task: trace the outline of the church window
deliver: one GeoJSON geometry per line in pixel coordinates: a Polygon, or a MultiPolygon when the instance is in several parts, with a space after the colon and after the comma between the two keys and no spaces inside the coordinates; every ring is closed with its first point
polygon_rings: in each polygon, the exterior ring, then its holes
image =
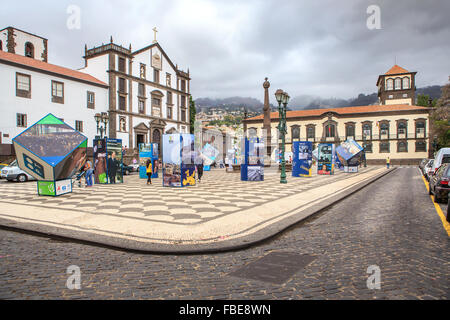
{"type": "Polygon", "coordinates": [[[138,84],[138,96],[143,97],[145,97],[145,84],[138,84]]]}
{"type": "Polygon", "coordinates": [[[125,85],[126,87],[125,82],[126,80],[123,78],[119,78],[119,92],[125,93],[126,92],[125,85]]]}
{"type": "Polygon", "coordinates": [[[185,80],[181,80],[181,91],[186,92],[186,81],[185,80]]]}
{"type": "Polygon", "coordinates": [[[123,111],[126,111],[126,100],[125,96],[119,96],[119,109],[123,111]]]}
{"type": "Polygon", "coordinates": [[[154,73],[153,80],[154,82],[159,83],[160,80],[159,75],[159,70],[158,70],[154,68],[153,71],[154,69],[154,73]]]}
{"type": "Polygon", "coordinates": [[[120,57],[119,58],[119,71],[121,72],[125,72],[125,59],[120,57]]]}
{"type": "Polygon", "coordinates": [[[390,143],[388,142],[380,142],[380,153],[389,153],[390,151],[390,143]]]}

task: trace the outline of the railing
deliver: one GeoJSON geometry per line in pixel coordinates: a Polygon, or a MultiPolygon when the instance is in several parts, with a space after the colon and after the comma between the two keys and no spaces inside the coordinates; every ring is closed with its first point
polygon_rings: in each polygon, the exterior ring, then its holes
{"type": "Polygon", "coordinates": [[[128,49],[124,48],[124,47],[113,44],[106,44],[108,45],[104,45],[97,47],[95,47],[86,51],[86,56],[89,56],[104,52],[110,50],[114,50],[128,55],[132,52],[128,49]]]}

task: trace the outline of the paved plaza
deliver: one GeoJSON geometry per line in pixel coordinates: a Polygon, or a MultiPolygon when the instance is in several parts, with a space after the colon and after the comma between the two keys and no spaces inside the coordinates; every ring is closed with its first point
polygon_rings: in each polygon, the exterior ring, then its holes
{"type": "Polygon", "coordinates": [[[276,237],[243,250],[229,252],[187,255],[144,254],[115,250],[58,239],[0,230],[0,299],[284,299],[450,299],[450,240],[435,209],[417,168],[399,168],[311,218],[306,220],[276,237]],[[268,257],[282,254],[291,257],[295,255],[308,255],[311,259],[279,282],[278,270],[250,268],[268,257]],[[69,275],[65,272],[70,265],[79,266],[81,273],[81,290],[70,290],[65,286],[69,275]],[[381,271],[381,281],[380,290],[367,288],[368,266],[377,265],[381,271]],[[266,279],[255,279],[264,272],[266,279]]]}
{"type": "Polygon", "coordinates": [[[153,185],[146,185],[146,180],[134,175],[125,177],[125,183],[113,185],[97,185],[92,188],[84,188],[74,187],[74,192],[57,198],[37,196],[35,181],[24,184],[16,183],[0,183],[1,201],[0,224],[35,231],[125,248],[150,251],[189,251],[224,248],[243,245],[267,238],[337,201],[390,171],[383,167],[360,168],[360,173],[348,174],[336,169],[336,175],[328,176],[314,175],[310,178],[289,178],[289,183],[285,185],[279,183],[279,173],[275,170],[266,170],[265,182],[241,182],[239,173],[227,173],[223,170],[214,170],[205,173],[203,181],[195,186],[184,188],[166,188],[161,186],[161,179],[153,179],[153,185]]]}

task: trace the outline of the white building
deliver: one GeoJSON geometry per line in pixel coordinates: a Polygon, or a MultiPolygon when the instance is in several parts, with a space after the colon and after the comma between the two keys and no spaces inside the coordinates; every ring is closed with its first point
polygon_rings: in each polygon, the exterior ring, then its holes
{"type": "MultiPolygon", "coordinates": [[[[2,48],[0,55],[0,144],[11,144],[14,137],[49,113],[53,114],[88,137],[90,146],[92,146],[92,141],[97,134],[97,125],[94,118],[95,113],[106,112],[108,108],[108,85],[90,75],[77,71],[47,63],[47,60],[42,38],[14,29],[12,33],[16,34],[14,46],[7,40],[5,45],[3,31],[2,34],[2,48]],[[13,49],[15,53],[5,52],[13,49]]],[[[11,28],[7,28],[9,35],[11,28]]]]}
{"type": "Polygon", "coordinates": [[[79,70],[90,74],[109,85],[109,115],[110,121],[108,134],[109,138],[119,138],[127,148],[138,148],[139,143],[157,142],[161,146],[161,138],[163,134],[176,132],[189,133],[189,111],[190,81],[189,72],[184,72],[175,65],[156,41],[152,44],[142,49],[132,52],[131,47],[127,48],[114,44],[112,38],[110,43],[89,50],[85,49],[85,67],[79,70]]]}

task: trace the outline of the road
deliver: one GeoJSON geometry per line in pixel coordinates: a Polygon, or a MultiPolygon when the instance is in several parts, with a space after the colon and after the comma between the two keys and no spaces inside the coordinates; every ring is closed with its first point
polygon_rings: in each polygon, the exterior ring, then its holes
{"type": "Polygon", "coordinates": [[[0,299],[256,299],[450,299],[450,239],[445,230],[416,168],[400,168],[347,198],[311,219],[291,228],[277,237],[259,245],[242,251],[201,255],[156,255],[132,253],[57,240],[4,230],[0,230],[0,299]],[[283,267],[257,269],[240,276],[230,274],[273,252],[309,255],[313,260],[283,282],[267,281],[272,275],[275,280],[283,267]],[[81,290],[69,290],[66,286],[67,275],[66,268],[72,265],[79,266],[81,273],[81,290]],[[380,289],[367,289],[368,266],[379,266],[381,278],[380,289]],[[269,273],[266,281],[252,280],[262,273],[269,273]]]}

